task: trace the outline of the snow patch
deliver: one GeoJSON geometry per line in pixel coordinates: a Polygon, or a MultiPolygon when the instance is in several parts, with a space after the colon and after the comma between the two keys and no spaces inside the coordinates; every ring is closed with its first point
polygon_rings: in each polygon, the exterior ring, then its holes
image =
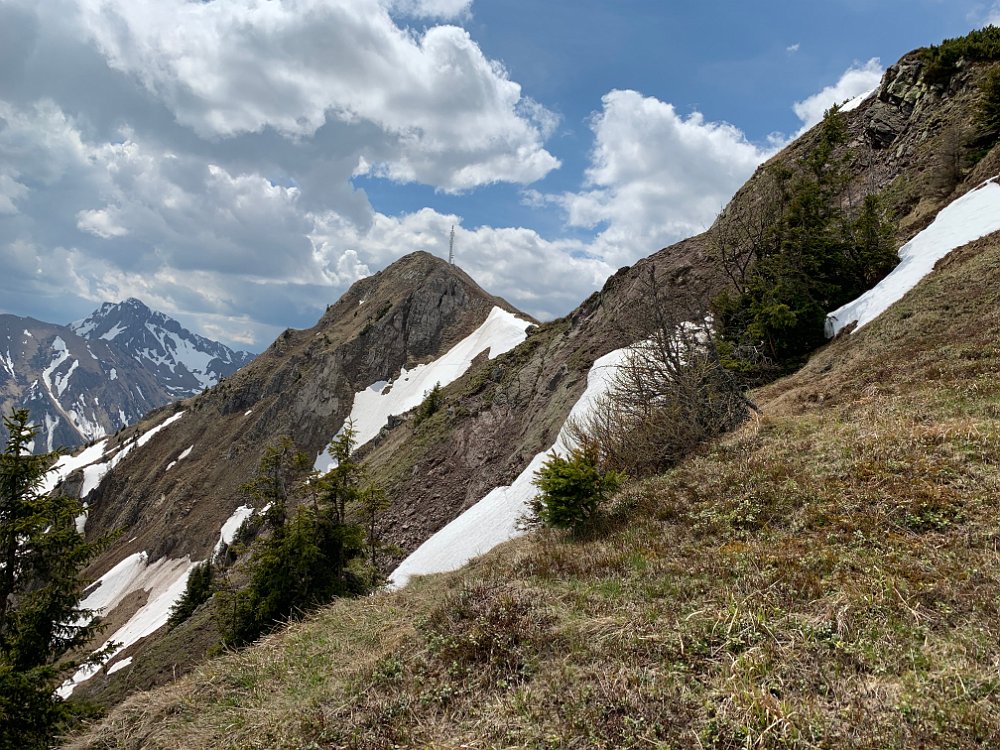
{"type": "Polygon", "coordinates": [[[193,445],[181,452],[176,460],[171,461],[166,467],[165,471],[168,471],[180,461],[184,459],[190,455],[193,449],[193,445]]]}
{"type": "Polygon", "coordinates": [[[587,387],[575,405],[551,448],[537,454],[510,486],[497,487],[475,504],[428,539],[401,563],[389,577],[392,588],[404,587],[413,576],[454,570],[503,542],[521,534],[518,524],[537,492],[533,484],[534,475],[552,452],[564,455],[573,447],[567,426],[572,421],[586,418],[600,397],[608,392],[619,370],[631,351],[631,346],[611,352],[595,361],[588,374],[587,387]]]}
{"type": "Polygon", "coordinates": [[[841,112],[848,112],[856,109],[868,99],[877,91],[878,87],[876,87],[859,95],[843,103],[838,110],[841,112]]]}
{"type": "Polygon", "coordinates": [[[0,364],[2,364],[4,368],[10,376],[10,378],[16,381],[16,371],[15,371],[12,357],[8,348],[6,355],[0,354],[0,364]]]}
{"type": "MultiPolygon", "coordinates": [[[[172,560],[164,558],[148,565],[148,552],[138,552],[124,559],[97,582],[97,587],[81,603],[81,607],[94,610],[99,614],[111,612],[128,594],[141,590],[148,592],[147,602],[118,630],[113,633],[101,648],[112,642],[118,644],[105,660],[109,661],[127,648],[166,624],[171,609],[184,592],[189,575],[195,564],[188,557],[172,560]]],[[[61,697],[67,698],[77,686],[98,672],[102,665],[84,665],[56,691],[61,697]]]]}
{"type": "MultiPolygon", "coordinates": [[[[512,349],[525,340],[530,323],[498,307],[494,307],[482,325],[438,359],[426,364],[416,366],[411,370],[402,369],[399,377],[391,385],[386,381],[378,381],[355,395],[352,410],[348,418],[356,431],[356,449],[376,437],[391,416],[399,415],[419,405],[427,392],[439,383],[444,386],[454,381],[464,374],[475,358],[484,352],[492,359],[512,349]]],[[[323,474],[333,468],[333,459],[324,451],[315,459],[314,468],[323,474]]]]}
{"type": "Polygon", "coordinates": [[[252,507],[246,505],[238,507],[222,526],[220,532],[220,538],[214,549],[213,557],[217,556],[222,550],[224,546],[230,545],[235,537],[235,535],[246,519],[250,517],[255,511],[252,507]]]}
{"type": "Polygon", "coordinates": [[[107,673],[109,676],[131,665],[134,658],[130,656],[123,659],[117,662],[108,668],[107,673]]]}
{"type": "Polygon", "coordinates": [[[876,318],[913,288],[932,271],[936,263],[952,251],[984,236],[1000,230],[1000,185],[997,176],[956,200],[940,211],[934,221],[899,250],[900,264],[876,286],[855,300],[844,305],[829,314],[826,321],[826,336],[831,337],[851,323],[857,321],[856,332],[876,318]]]}
{"type": "Polygon", "coordinates": [[[114,327],[100,336],[99,338],[108,341],[112,341],[119,335],[127,330],[127,327],[117,322],[114,327]]]}
{"type": "Polygon", "coordinates": [[[44,479],[40,489],[44,492],[49,492],[61,481],[78,468],[83,470],[84,480],[80,492],[80,498],[84,498],[99,485],[104,476],[133,450],[146,444],[159,432],[182,417],[186,413],[182,411],[173,415],[139,437],[128,442],[115,451],[108,453],[106,439],[91,446],[75,456],[64,456],[59,459],[44,479]]]}

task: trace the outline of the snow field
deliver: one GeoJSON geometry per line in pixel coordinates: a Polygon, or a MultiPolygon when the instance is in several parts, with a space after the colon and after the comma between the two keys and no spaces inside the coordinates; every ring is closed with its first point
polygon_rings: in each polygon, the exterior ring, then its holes
{"type": "Polygon", "coordinates": [[[829,314],[826,321],[826,336],[831,337],[853,322],[857,322],[856,331],[868,324],[901,298],[934,269],[936,263],[952,251],[982,237],[1000,230],[1000,185],[997,176],[956,200],[940,211],[932,223],[899,250],[900,264],[877,285],[857,299],[842,306],[829,314]]]}
{"type": "MultiPolygon", "coordinates": [[[[184,592],[191,571],[195,564],[189,557],[171,560],[164,558],[148,566],[148,553],[142,552],[127,557],[98,581],[98,587],[81,602],[82,607],[96,610],[99,615],[109,612],[131,593],[141,590],[148,592],[147,602],[120,628],[114,632],[100,648],[114,642],[117,646],[104,661],[109,661],[129,647],[166,624],[171,608],[184,592]]],[[[56,691],[63,699],[72,694],[76,686],[87,680],[99,671],[102,665],[84,665],[56,691]]]]}
{"type": "Polygon", "coordinates": [[[548,450],[538,453],[510,486],[497,487],[475,504],[428,539],[400,564],[390,576],[390,586],[394,588],[405,586],[413,576],[455,570],[501,543],[519,535],[518,523],[537,491],[531,481],[550,453],[566,454],[572,446],[566,425],[572,421],[586,418],[600,397],[608,392],[620,368],[631,351],[631,346],[611,352],[595,361],[588,375],[587,387],[572,409],[553,446],[548,450]]]}
{"type": "MultiPolygon", "coordinates": [[[[439,383],[444,386],[456,380],[463,375],[477,356],[484,352],[492,359],[512,349],[525,340],[529,323],[498,307],[494,307],[482,325],[441,357],[429,363],[417,366],[410,370],[402,369],[398,378],[392,383],[380,380],[355,395],[353,406],[349,418],[356,432],[356,449],[373,439],[386,424],[390,416],[402,414],[420,404],[426,392],[439,383]]],[[[329,471],[335,463],[325,450],[315,459],[314,468],[323,473],[329,471]]]]}

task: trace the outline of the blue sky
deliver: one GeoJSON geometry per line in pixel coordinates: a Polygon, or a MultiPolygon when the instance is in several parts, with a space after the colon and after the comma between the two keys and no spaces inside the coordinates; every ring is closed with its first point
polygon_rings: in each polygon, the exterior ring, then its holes
{"type": "Polygon", "coordinates": [[[0,0],[0,268],[0,310],[60,322],[82,317],[102,301],[137,296],[206,335],[259,351],[285,326],[308,327],[354,281],[417,249],[446,254],[449,227],[457,223],[459,262],[486,288],[542,319],[566,313],[619,267],[708,226],[730,195],[775,148],[815,121],[826,106],[872,89],[886,66],[913,49],[1000,19],[1000,4],[978,0],[716,2],[461,0],[0,0]]]}

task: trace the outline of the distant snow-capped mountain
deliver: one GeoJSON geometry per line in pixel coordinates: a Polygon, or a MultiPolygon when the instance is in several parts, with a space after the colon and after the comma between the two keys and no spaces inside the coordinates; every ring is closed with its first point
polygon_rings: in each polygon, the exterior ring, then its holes
{"type": "MultiPolygon", "coordinates": [[[[104,437],[134,423],[151,410],[181,398],[196,394],[237,370],[254,356],[187,331],[180,323],[132,298],[120,303],[107,303],[83,320],[64,326],[11,315],[0,315],[0,412],[6,415],[16,408],[27,408],[39,431],[33,447],[35,452],[74,447],[104,437]]],[[[6,441],[6,431],[0,424],[0,438],[6,441]]]]}
{"type": "Polygon", "coordinates": [[[119,303],[106,303],[85,319],[71,323],[69,327],[80,336],[87,339],[109,341],[130,354],[139,363],[154,374],[163,387],[176,398],[187,397],[215,384],[223,377],[230,375],[252,359],[254,355],[245,351],[234,351],[221,343],[205,338],[186,329],[178,322],[162,313],[152,310],[138,299],[131,298],[119,303]]]}

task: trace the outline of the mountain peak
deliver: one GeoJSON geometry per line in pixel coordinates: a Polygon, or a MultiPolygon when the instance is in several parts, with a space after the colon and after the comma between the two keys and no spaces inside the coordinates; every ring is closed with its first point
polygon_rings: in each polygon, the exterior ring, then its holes
{"type": "Polygon", "coordinates": [[[169,391],[179,397],[194,395],[235,371],[252,358],[252,354],[232,350],[220,343],[191,332],[174,319],[161,312],[153,310],[138,298],[130,297],[118,303],[107,302],[85,319],[70,324],[70,328],[82,337],[93,340],[98,339],[113,342],[136,360],[153,371],[169,391]]]}

